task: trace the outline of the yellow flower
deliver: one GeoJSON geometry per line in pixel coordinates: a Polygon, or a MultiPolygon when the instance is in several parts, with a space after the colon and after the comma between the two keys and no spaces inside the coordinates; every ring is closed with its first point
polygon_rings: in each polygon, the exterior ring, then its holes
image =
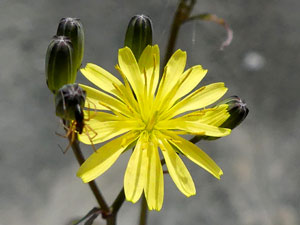
{"type": "MultiPolygon", "coordinates": [[[[162,206],[164,193],[164,181],[159,149],[164,157],[168,171],[178,189],[188,197],[196,193],[194,184],[191,176],[181,159],[179,155],[183,155],[219,179],[223,172],[213,160],[197,146],[180,136],[187,134],[219,137],[229,135],[231,130],[219,127],[229,116],[226,105],[210,108],[205,108],[223,96],[227,90],[223,83],[214,83],[200,88],[190,93],[204,77],[207,71],[198,65],[184,71],[186,60],[186,52],[178,50],[174,53],[165,67],[161,81],[159,82],[160,57],[159,49],[157,45],[145,48],[138,62],[129,48],[125,47],[119,50],[118,59],[119,63],[116,67],[124,80],[124,84],[118,79],[97,65],[89,64],[81,71],[83,75],[102,90],[97,90],[88,86],[80,85],[87,93],[88,103],[85,107],[96,108],[97,112],[86,124],[92,128],[97,134],[92,140],[94,144],[101,143],[113,138],[116,138],[102,146],[83,163],[77,174],[84,182],[88,182],[103,174],[118,158],[128,146],[135,146],[127,166],[124,179],[124,187],[126,199],[134,203],[138,201],[144,191],[145,196],[150,210],[160,210],[162,206]]],[[[81,134],[79,138],[83,143],[91,144],[89,135],[81,134]]]]}

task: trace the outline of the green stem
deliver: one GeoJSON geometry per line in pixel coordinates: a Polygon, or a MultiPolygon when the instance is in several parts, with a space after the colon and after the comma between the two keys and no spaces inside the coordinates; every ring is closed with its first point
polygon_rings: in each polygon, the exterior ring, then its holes
{"type": "Polygon", "coordinates": [[[106,218],[107,223],[105,224],[110,225],[116,225],[116,214],[114,215],[112,215],[106,218]]]}
{"type": "Polygon", "coordinates": [[[143,194],[141,205],[140,216],[139,225],[146,225],[147,223],[147,217],[148,211],[146,199],[144,195],[143,194]]]}
{"type": "Polygon", "coordinates": [[[122,205],[125,199],[125,197],[124,188],[122,188],[117,197],[113,203],[111,207],[112,211],[113,214],[117,214],[117,213],[122,205]]]}
{"type": "Polygon", "coordinates": [[[180,0],[176,11],[174,16],[171,28],[169,39],[163,65],[166,65],[169,59],[172,55],[173,54],[178,35],[179,30],[182,24],[183,23],[188,19],[196,1],[197,0],[180,0]]]}
{"type": "MultiPolygon", "coordinates": [[[[110,212],[110,210],[105,200],[97,186],[95,182],[96,181],[92,181],[88,183],[103,213],[105,213],[109,214],[110,212]]],[[[85,160],[80,148],[78,139],[76,134],[75,140],[73,142],[69,136],[69,141],[72,142],[71,146],[72,148],[79,165],[82,165],[85,160]]]]}

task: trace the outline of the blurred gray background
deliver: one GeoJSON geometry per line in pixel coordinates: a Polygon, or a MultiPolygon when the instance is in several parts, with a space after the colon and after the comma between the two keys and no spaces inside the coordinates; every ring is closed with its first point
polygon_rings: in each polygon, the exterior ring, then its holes
{"type": "MultiPolygon", "coordinates": [[[[247,101],[250,113],[245,122],[228,137],[212,142],[198,143],[222,168],[225,173],[219,181],[197,166],[185,159],[185,163],[193,175],[198,194],[188,199],[179,192],[169,177],[165,177],[165,201],[161,212],[149,212],[149,224],[168,224],[177,225],[190,224],[213,225],[300,225],[300,204],[299,187],[300,183],[299,148],[300,107],[299,103],[300,39],[300,1],[296,0],[253,0],[249,1],[231,0],[198,0],[192,14],[211,12],[227,20],[234,32],[234,38],[232,44],[222,52],[219,48],[226,35],[223,28],[210,22],[191,22],[183,26],[176,46],[188,52],[188,66],[200,64],[209,71],[202,84],[220,81],[224,81],[229,89],[227,96],[236,94],[247,101]]],[[[55,33],[59,19],[68,16],[80,18],[85,28],[86,40],[84,63],[91,62],[98,64],[115,74],[114,66],[117,62],[117,51],[122,45],[127,24],[132,15],[144,13],[151,17],[154,25],[154,42],[160,45],[161,53],[164,53],[171,22],[178,0],[137,0],[133,1],[111,0],[35,0],[0,0],[0,130],[0,224],[23,225],[42,224],[68,224],[73,219],[79,218],[96,205],[88,186],[83,184],[75,175],[78,165],[71,151],[63,155],[57,144],[67,146],[67,140],[56,135],[55,131],[61,131],[59,120],[54,113],[53,96],[45,85],[44,58],[48,43],[55,33]]],[[[125,153],[110,170],[97,180],[108,202],[112,202],[122,186],[124,172],[129,155],[125,153]]],[[[139,207],[126,201],[119,214],[118,220],[121,225],[136,225],[139,207]]],[[[87,156],[93,151],[88,145],[84,150],[87,156]]],[[[79,75],[78,82],[87,82],[79,75]]],[[[96,223],[105,224],[101,219],[96,223]]]]}

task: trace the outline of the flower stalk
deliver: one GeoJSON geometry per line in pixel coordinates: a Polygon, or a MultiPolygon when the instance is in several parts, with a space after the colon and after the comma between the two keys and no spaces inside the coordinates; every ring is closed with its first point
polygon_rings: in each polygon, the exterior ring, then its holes
{"type": "MultiPolygon", "coordinates": [[[[110,210],[105,200],[98,187],[97,186],[96,182],[94,180],[88,183],[88,184],[96,199],[103,213],[109,214],[110,212],[110,210]]],[[[73,141],[71,146],[74,154],[80,166],[81,165],[82,165],[85,160],[85,159],[80,148],[78,139],[76,134],[75,140],[73,141]]],[[[71,137],[69,137],[69,141],[71,141],[71,137]]]]}
{"type": "Polygon", "coordinates": [[[146,198],[143,196],[141,203],[141,204],[140,214],[139,225],[146,225],[147,223],[148,208],[146,198]]]}
{"type": "Polygon", "coordinates": [[[196,0],[180,0],[176,11],[173,20],[172,24],[169,38],[165,56],[163,65],[166,65],[169,58],[170,58],[174,51],[176,42],[177,41],[178,33],[182,24],[188,19],[194,6],[196,2],[196,0]]]}

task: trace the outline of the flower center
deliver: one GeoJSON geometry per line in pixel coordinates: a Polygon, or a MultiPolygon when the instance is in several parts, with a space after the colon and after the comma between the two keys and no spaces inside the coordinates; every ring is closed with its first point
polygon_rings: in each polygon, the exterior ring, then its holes
{"type": "Polygon", "coordinates": [[[154,127],[157,122],[158,116],[158,112],[156,111],[149,119],[146,123],[146,127],[145,129],[149,132],[151,132],[152,131],[154,127]]]}

